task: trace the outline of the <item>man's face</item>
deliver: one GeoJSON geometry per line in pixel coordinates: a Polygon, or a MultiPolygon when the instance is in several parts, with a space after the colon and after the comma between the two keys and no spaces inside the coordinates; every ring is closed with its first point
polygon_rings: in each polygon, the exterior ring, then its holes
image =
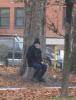
{"type": "Polygon", "coordinates": [[[40,48],[40,44],[36,43],[35,46],[36,48],[40,48]]]}

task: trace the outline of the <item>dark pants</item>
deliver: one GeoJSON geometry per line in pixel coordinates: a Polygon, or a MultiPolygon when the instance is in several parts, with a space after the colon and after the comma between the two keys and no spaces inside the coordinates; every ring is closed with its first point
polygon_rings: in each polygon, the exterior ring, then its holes
{"type": "Polygon", "coordinates": [[[47,65],[43,64],[34,63],[32,67],[35,69],[35,72],[33,77],[39,79],[41,79],[45,73],[47,69],[47,65]]]}

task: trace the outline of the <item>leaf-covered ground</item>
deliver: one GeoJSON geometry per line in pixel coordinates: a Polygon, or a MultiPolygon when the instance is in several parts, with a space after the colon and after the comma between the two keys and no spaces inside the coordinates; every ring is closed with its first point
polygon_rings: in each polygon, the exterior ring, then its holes
{"type": "MultiPolygon", "coordinates": [[[[60,91],[62,90],[58,87],[61,85],[62,71],[60,69],[56,69],[50,68],[48,69],[49,79],[47,83],[46,84],[42,83],[37,83],[30,81],[29,81],[22,79],[23,78],[19,76],[18,73],[18,67],[11,67],[1,66],[0,69],[0,100],[58,100],[58,99],[53,97],[58,96],[56,97],[60,96],[60,91]]],[[[71,74],[69,78],[69,83],[70,81],[71,86],[76,86],[76,75],[71,74]]],[[[74,96],[73,100],[76,100],[75,95],[76,97],[76,88],[74,87],[69,89],[69,94],[70,96],[74,96]]],[[[73,99],[68,99],[71,100],[73,99]]]]}
{"type": "MultiPolygon", "coordinates": [[[[59,99],[54,99],[54,96],[56,98],[60,96],[60,89],[56,88],[52,88],[44,87],[40,88],[42,87],[25,87],[27,88],[19,89],[15,89],[11,90],[13,89],[9,90],[10,89],[4,90],[0,90],[0,100],[59,100],[59,99]]],[[[76,90],[74,89],[70,89],[69,92],[70,97],[73,97],[73,99],[68,99],[71,100],[76,100],[76,90]]],[[[63,100],[61,98],[60,100],[63,100]]]]}

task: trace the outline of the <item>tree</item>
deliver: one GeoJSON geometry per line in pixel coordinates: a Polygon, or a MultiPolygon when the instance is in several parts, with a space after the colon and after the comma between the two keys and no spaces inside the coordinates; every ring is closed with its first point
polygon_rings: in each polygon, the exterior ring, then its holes
{"type": "Polygon", "coordinates": [[[72,30],[72,47],[71,60],[71,69],[70,70],[74,73],[76,73],[76,8],[74,6],[73,11],[73,18],[72,27],[73,25],[72,30]]]}
{"type": "Polygon", "coordinates": [[[65,0],[66,6],[66,20],[65,33],[65,41],[64,54],[64,62],[63,73],[62,86],[62,96],[67,97],[68,97],[68,93],[69,81],[69,77],[70,63],[70,57],[71,51],[70,46],[71,48],[71,42],[70,38],[71,34],[71,28],[72,14],[73,4],[72,0],[65,0]]]}
{"type": "Polygon", "coordinates": [[[43,50],[43,56],[45,52],[45,48],[44,50],[45,46],[45,31],[44,29],[45,25],[44,27],[45,17],[45,10],[46,0],[29,0],[25,1],[27,0],[24,1],[25,5],[25,23],[24,38],[24,44],[23,59],[23,64],[20,70],[20,75],[23,75],[25,72],[26,66],[27,66],[26,53],[29,46],[30,45],[31,45],[36,37],[40,38],[42,50],[43,50]]]}

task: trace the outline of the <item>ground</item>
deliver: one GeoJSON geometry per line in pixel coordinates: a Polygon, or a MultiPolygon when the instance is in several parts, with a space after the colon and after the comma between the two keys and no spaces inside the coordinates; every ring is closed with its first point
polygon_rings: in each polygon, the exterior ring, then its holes
{"type": "MultiPolygon", "coordinates": [[[[59,69],[54,69],[53,67],[49,67],[48,71],[49,77],[48,81],[45,83],[38,83],[30,81],[28,81],[19,76],[18,73],[19,67],[13,67],[7,66],[9,67],[4,66],[0,66],[0,100],[55,100],[55,98],[51,98],[56,96],[58,96],[56,97],[60,96],[60,92],[61,90],[60,85],[61,87],[62,71],[59,69]]],[[[70,74],[69,81],[70,84],[69,93],[70,96],[74,96],[73,100],[76,100],[75,95],[76,97],[76,75],[70,74]]],[[[58,100],[57,98],[56,100],[58,100]]]]}

